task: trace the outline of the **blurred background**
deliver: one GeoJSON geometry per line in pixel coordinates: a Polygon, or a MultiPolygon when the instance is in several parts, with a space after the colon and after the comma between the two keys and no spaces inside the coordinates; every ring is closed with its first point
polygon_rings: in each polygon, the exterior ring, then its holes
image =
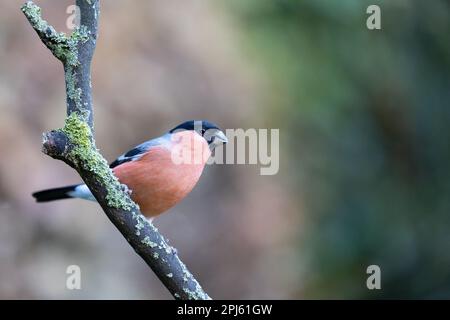
{"type": "MultiPolygon", "coordinates": [[[[450,298],[450,5],[448,1],[394,0],[390,1],[330,0],[224,0],[130,1],[108,0],[101,3],[100,35],[93,64],[93,83],[97,145],[109,161],[134,145],[161,134],[184,120],[201,118],[214,121],[224,128],[280,128],[280,172],[273,176],[260,176],[258,165],[208,165],[197,187],[187,198],[155,222],[212,297],[226,299],[381,298],[450,298]],[[366,7],[371,4],[380,4],[382,29],[371,31],[366,28],[366,7]],[[381,267],[381,290],[366,289],[366,268],[373,263],[381,267]]],[[[19,10],[23,1],[1,1],[0,14],[0,299],[43,299],[164,299],[172,297],[119,233],[95,203],[72,200],[37,205],[30,194],[35,190],[79,182],[77,174],[69,167],[40,153],[41,132],[61,126],[66,113],[63,68],[43,45],[19,10]],[[66,290],[66,267],[75,264],[82,268],[82,290],[66,290]]],[[[38,0],[46,19],[59,30],[66,32],[67,8],[74,1],[38,0]]]]}

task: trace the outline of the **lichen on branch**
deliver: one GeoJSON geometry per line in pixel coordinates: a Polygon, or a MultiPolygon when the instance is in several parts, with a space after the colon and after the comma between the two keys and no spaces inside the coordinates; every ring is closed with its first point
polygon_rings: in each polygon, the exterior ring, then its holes
{"type": "Polygon", "coordinates": [[[86,117],[75,112],[73,112],[66,118],[64,127],[58,130],[65,134],[71,147],[66,155],[67,159],[78,171],[83,170],[93,173],[99,184],[105,187],[107,192],[106,199],[109,207],[118,208],[126,210],[130,210],[137,206],[129,197],[126,191],[126,186],[121,184],[112,172],[103,156],[99,152],[95,145],[95,141],[90,128],[86,121],[86,117]]]}
{"type": "Polygon", "coordinates": [[[69,37],[64,32],[57,32],[54,27],[50,25],[47,21],[42,18],[41,13],[41,8],[36,5],[30,0],[23,5],[21,9],[31,24],[45,44],[56,57],[65,64],[72,66],[77,66],[79,63],[77,46],[79,42],[86,42],[89,38],[89,32],[86,26],[81,26],[74,29],[74,30],[69,37]]]}

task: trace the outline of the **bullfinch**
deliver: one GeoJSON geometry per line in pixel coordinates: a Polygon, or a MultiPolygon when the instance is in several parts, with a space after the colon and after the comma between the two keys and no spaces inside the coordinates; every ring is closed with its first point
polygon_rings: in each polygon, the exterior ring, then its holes
{"type": "MultiPolygon", "coordinates": [[[[143,214],[149,218],[153,218],[172,207],[184,198],[191,191],[198,181],[209,157],[216,146],[227,143],[227,139],[224,133],[215,124],[208,121],[192,120],[182,123],[160,137],[142,143],[120,156],[109,165],[112,170],[121,183],[126,185],[131,192],[131,197],[139,206],[143,214]]],[[[78,198],[96,201],[89,189],[84,183],[40,191],[33,194],[37,202],[47,202],[61,199],[78,198]]]]}

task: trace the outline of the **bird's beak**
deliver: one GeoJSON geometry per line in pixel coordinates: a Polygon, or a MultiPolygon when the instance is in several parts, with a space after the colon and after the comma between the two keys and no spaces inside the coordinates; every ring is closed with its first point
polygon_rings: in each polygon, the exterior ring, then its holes
{"type": "Polygon", "coordinates": [[[214,143],[218,145],[224,143],[222,144],[226,144],[228,141],[227,137],[225,135],[222,131],[218,130],[219,131],[216,131],[214,135],[215,139],[214,138],[214,143]]]}

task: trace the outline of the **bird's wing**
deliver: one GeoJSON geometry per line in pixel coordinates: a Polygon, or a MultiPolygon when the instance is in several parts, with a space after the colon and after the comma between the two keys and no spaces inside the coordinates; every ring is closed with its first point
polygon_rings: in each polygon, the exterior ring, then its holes
{"type": "Polygon", "coordinates": [[[110,164],[110,168],[114,168],[126,162],[138,160],[143,155],[147,152],[154,147],[163,145],[167,145],[170,140],[170,133],[162,136],[145,142],[137,146],[125,153],[120,156],[114,161],[110,164]]]}

